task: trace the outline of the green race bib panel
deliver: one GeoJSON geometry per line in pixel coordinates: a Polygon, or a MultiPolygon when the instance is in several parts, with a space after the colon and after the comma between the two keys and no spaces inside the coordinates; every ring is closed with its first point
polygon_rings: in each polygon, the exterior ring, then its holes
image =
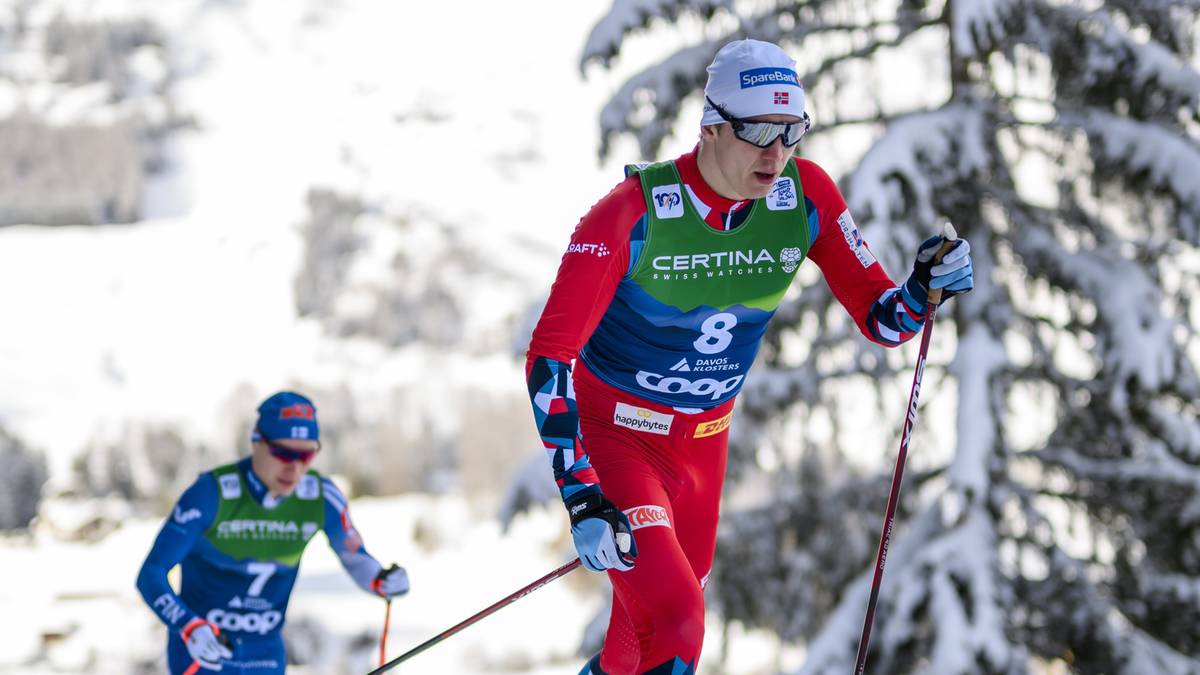
{"type": "Polygon", "coordinates": [[[593,373],[613,386],[649,400],[678,407],[710,408],[736,396],[757,353],[765,329],[808,251],[810,241],[803,194],[795,164],[790,161],[770,193],[746,207],[752,209],[742,225],[731,231],[718,231],[705,223],[695,208],[672,161],[629,169],[640,177],[647,206],[645,229],[635,228],[634,236],[644,236],[638,257],[619,286],[609,308],[580,354],[593,373]]]}
{"type": "Polygon", "coordinates": [[[320,474],[313,470],[303,476],[294,493],[273,509],[264,508],[254,497],[247,482],[247,474],[239,470],[239,464],[229,464],[211,471],[219,486],[215,518],[183,563],[181,598],[224,631],[240,634],[249,639],[277,639],[296,577],[302,553],[310,539],[324,528],[325,502],[320,474]]]}

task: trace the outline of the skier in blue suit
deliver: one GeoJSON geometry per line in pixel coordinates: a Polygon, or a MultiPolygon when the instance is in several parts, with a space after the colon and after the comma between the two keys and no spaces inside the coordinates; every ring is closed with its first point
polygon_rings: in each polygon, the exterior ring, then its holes
{"type": "Polygon", "coordinates": [[[138,575],[137,588],[147,604],[168,627],[167,664],[172,675],[191,674],[200,669],[250,675],[284,674],[287,661],[281,632],[303,550],[317,531],[323,531],[347,572],[363,590],[389,599],[409,591],[408,573],[396,564],[385,569],[366,549],[349,516],[346,497],[330,479],[308,468],[320,449],[316,409],[308,398],[292,392],[280,392],[266,399],[258,409],[259,418],[252,434],[252,456],[202,474],[182,495],[160,531],[138,575]],[[182,567],[181,588],[177,594],[168,583],[167,572],[177,564],[182,567]]]}

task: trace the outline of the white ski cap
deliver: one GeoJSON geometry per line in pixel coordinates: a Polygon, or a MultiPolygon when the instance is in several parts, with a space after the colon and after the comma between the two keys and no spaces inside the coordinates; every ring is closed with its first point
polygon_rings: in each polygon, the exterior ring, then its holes
{"type": "MultiPolygon", "coordinates": [[[[744,39],[728,43],[719,50],[707,71],[709,76],[704,92],[706,97],[723,108],[729,115],[740,118],[772,114],[784,114],[803,118],[805,101],[803,86],[795,70],[795,61],[776,44],[752,39],[744,39]]],[[[701,125],[719,124],[725,121],[706,99],[701,125]]]]}

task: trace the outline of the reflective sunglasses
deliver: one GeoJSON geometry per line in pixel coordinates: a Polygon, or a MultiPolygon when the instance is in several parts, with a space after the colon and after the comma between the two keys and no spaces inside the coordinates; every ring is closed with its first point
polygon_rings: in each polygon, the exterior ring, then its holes
{"type": "Polygon", "coordinates": [[[275,442],[260,433],[259,434],[260,439],[268,448],[271,455],[277,459],[286,463],[291,463],[296,461],[309,462],[314,458],[316,454],[320,449],[320,443],[318,440],[316,449],[312,450],[297,450],[275,442]]]}
{"type": "Polygon", "coordinates": [[[722,106],[717,104],[706,96],[706,101],[717,111],[721,118],[730,124],[736,137],[757,147],[765,149],[770,147],[781,136],[784,147],[794,147],[808,131],[811,125],[811,121],[806,111],[799,122],[780,123],[770,122],[754,122],[732,116],[722,106]]]}

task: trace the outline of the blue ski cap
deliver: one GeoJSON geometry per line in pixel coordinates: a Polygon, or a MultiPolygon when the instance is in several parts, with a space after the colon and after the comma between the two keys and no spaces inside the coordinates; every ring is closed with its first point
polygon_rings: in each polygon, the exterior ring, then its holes
{"type": "Polygon", "coordinates": [[[312,402],[304,396],[290,391],[282,391],[272,395],[261,403],[257,410],[259,416],[251,439],[257,441],[265,437],[270,440],[302,439],[307,440],[319,440],[319,428],[316,416],[316,409],[312,402]]]}
{"type": "MultiPolygon", "coordinates": [[[[708,79],[704,92],[706,97],[724,108],[727,113],[739,119],[772,114],[783,114],[803,118],[805,114],[805,99],[803,86],[795,70],[796,62],[783,49],[772,43],[751,39],[744,39],[728,43],[720,49],[707,69],[708,79]]],[[[717,110],[705,101],[701,126],[720,124],[724,121],[717,110]]]]}

